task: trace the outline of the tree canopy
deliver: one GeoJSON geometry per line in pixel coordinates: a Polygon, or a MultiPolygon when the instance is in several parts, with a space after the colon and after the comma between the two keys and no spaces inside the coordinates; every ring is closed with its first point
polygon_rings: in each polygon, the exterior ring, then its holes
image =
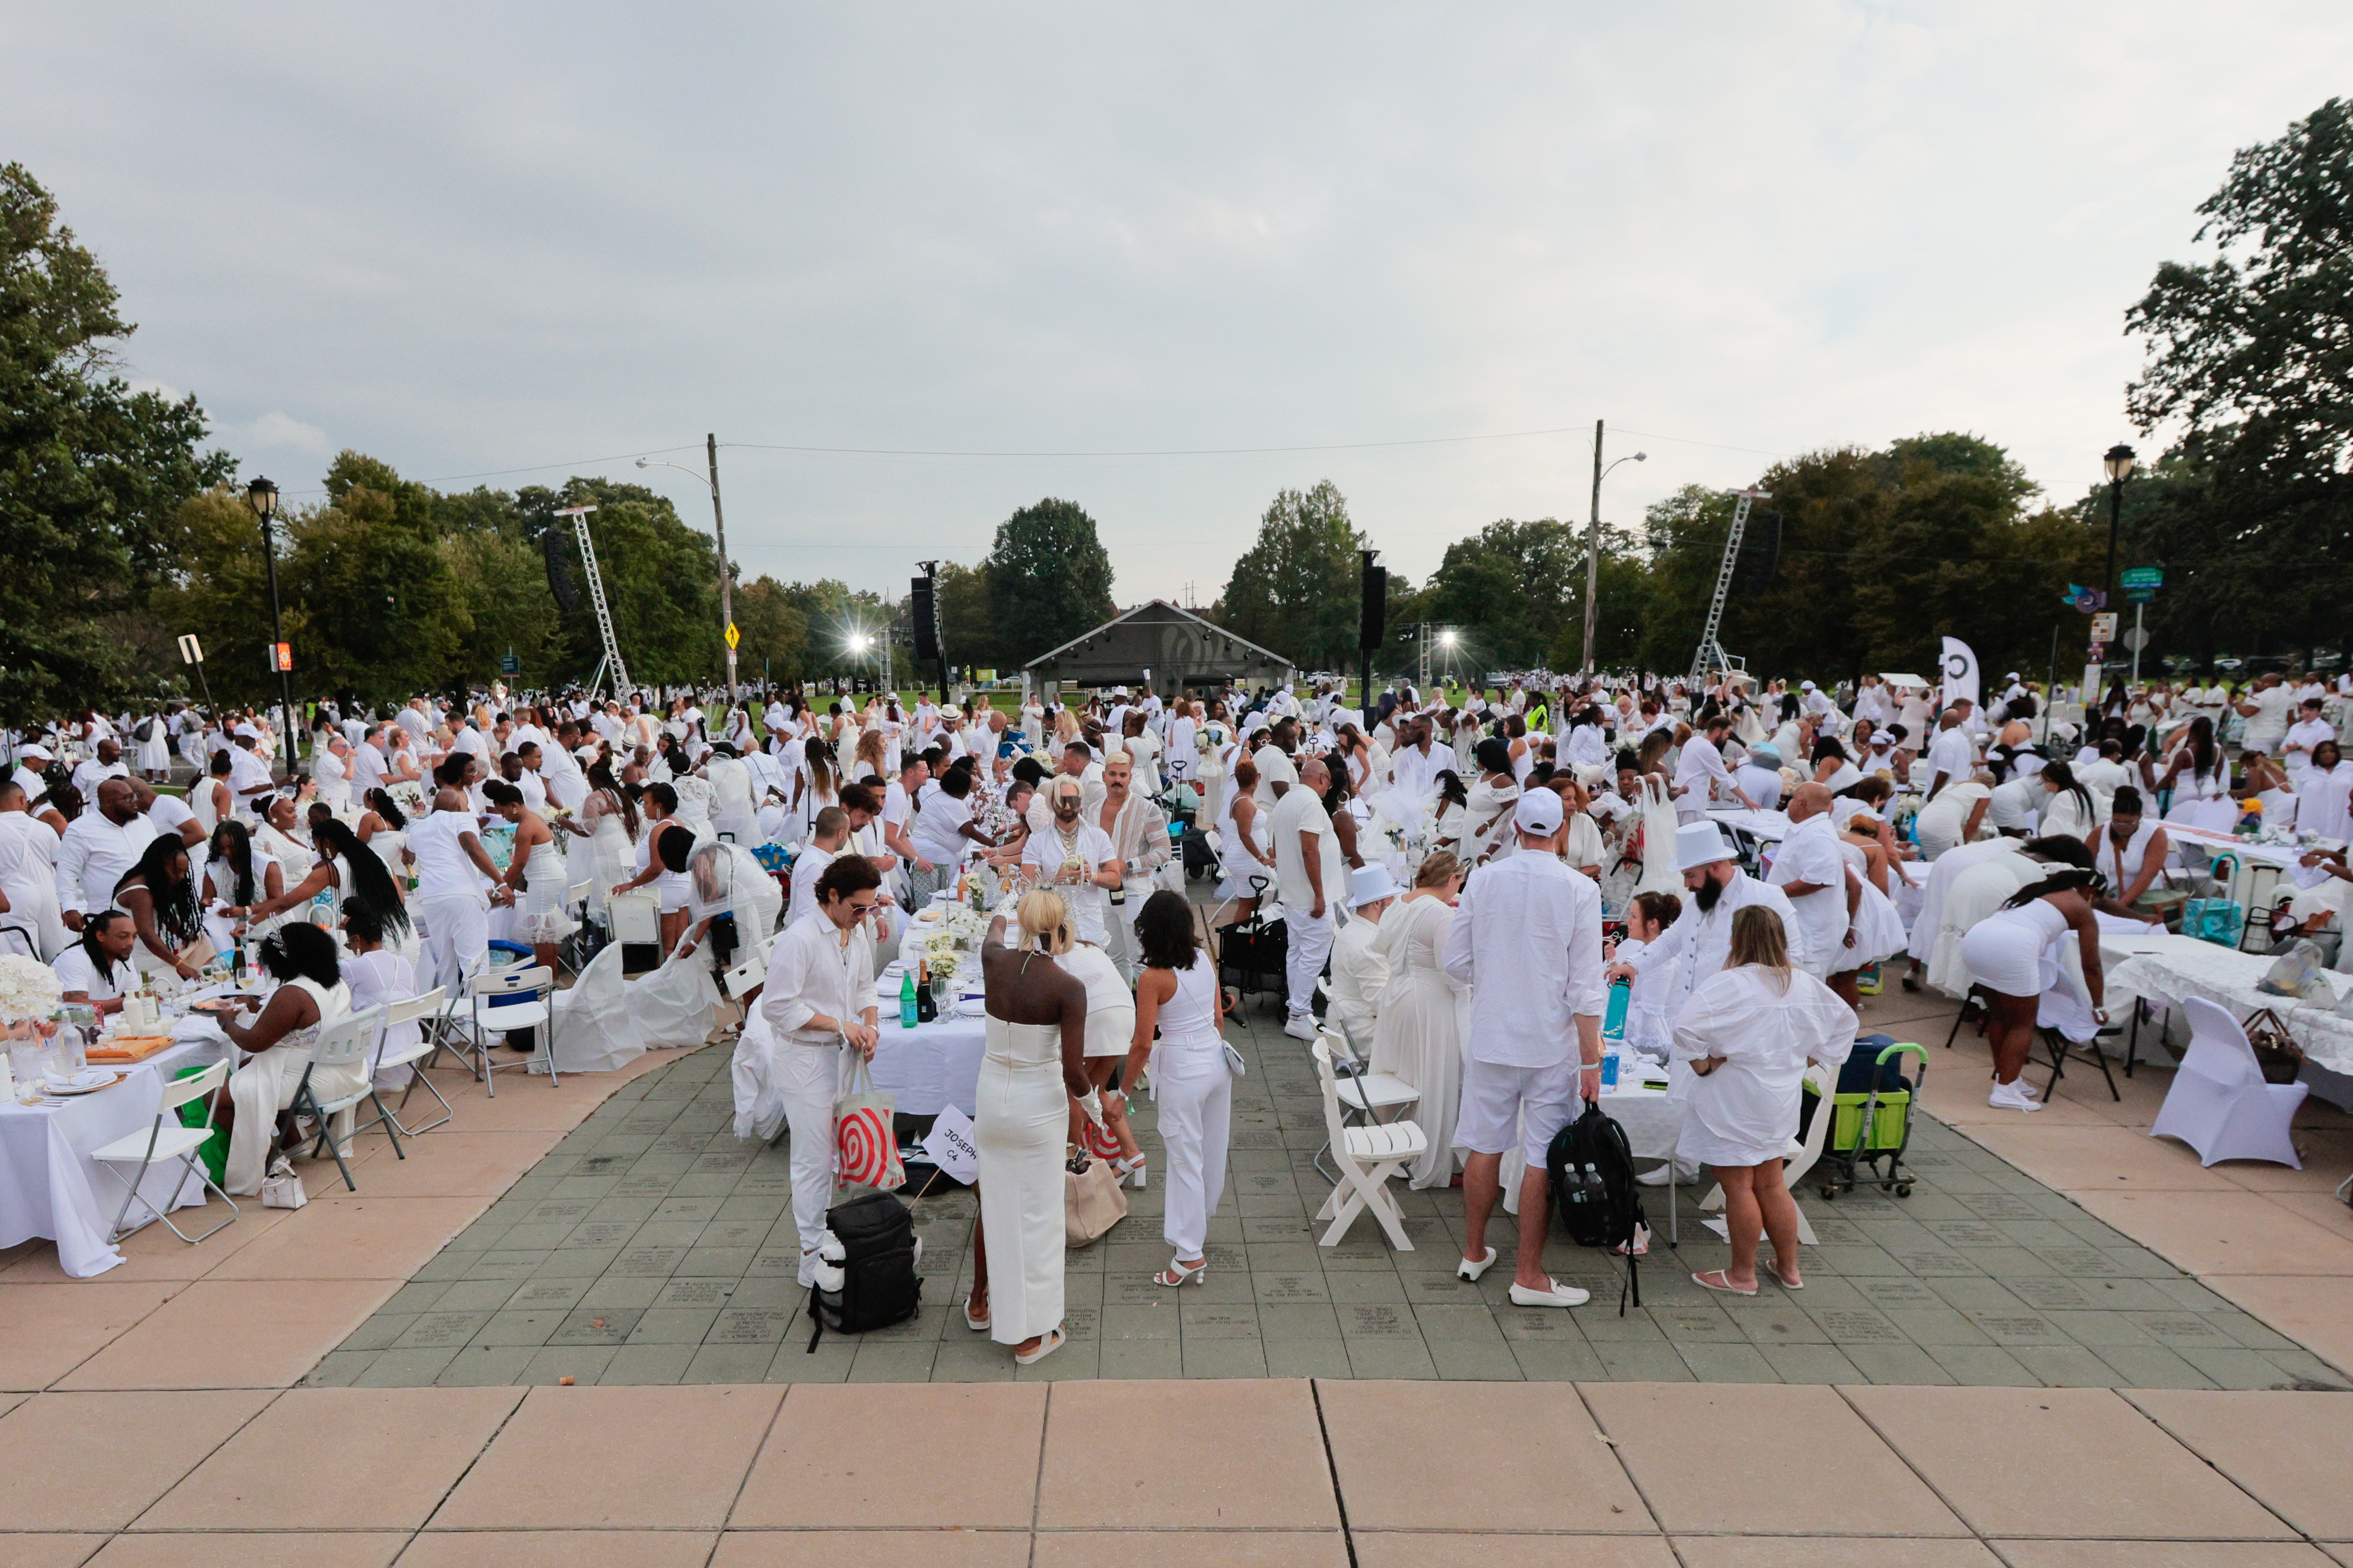
{"type": "Polygon", "coordinates": [[[1256,542],[1235,563],[1212,619],[1306,668],[1345,668],[1356,662],[1362,597],[1362,550],[1372,542],[1349,521],[1345,496],[1326,479],[1307,490],[1281,490],[1262,515],[1256,542]]]}
{"type": "MultiPolygon", "coordinates": [[[[993,548],[980,569],[985,574],[996,661],[1008,666],[1023,663],[1104,623],[1118,612],[1112,595],[1113,570],[1092,516],[1075,502],[1049,498],[1015,511],[997,527],[993,548]]],[[[951,647],[950,658],[958,663],[985,663],[951,647]]]]}

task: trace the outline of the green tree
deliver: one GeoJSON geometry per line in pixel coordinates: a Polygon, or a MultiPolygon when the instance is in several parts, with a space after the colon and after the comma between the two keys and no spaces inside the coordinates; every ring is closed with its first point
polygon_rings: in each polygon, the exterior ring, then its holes
{"type": "Polygon", "coordinates": [[[97,260],[58,219],[57,202],[21,164],[0,165],[0,545],[11,565],[0,578],[0,720],[21,721],[86,705],[108,706],[153,683],[138,668],[142,638],[125,635],[121,618],[139,611],[169,566],[168,542],[180,504],[234,473],[234,460],[224,453],[198,454],[208,427],[196,400],[132,392],[118,372],[117,344],[135,329],[117,313],[118,294],[97,260]]]}
{"type": "Polygon", "coordinates": [[[950,664],[972,668],[1000,668],[1007,662],[1000,656],[1007,640],[1000,633],[990,603],[989,569],[986,562],[975,567],[943,562],[937,574],[937,607],[944,647],[950,664]]]}
{"type": "Polygon", "coordinates": [[[1076,503],[1050,498],[1014,512],[997,530],[992,551],[984,563],[992,620],[998,630],[998,653],[1005,664],[1016,667],[1103,623],[1117,613],[1112,595],[1113,571],[1092,518],[1076,503]]]}
{"type": "Polygon", "coordinates": [[[2221,617],[2243,653],[2341,638],[2345,601],[2353,585],[2353,103],[2334,97],[2277,140],[2239,151],[2222,187],[2200,206],[2195,242],[2213,245],[2213,260],[2160,265],[2146,295],[2126,313],[2126,331],[2147,340],[2144,374],[2129,387],[2127,409],[2142,431],[2177,423],[2186,434],[2160,468],[2167,480],[2135,553],[2168,566],[2165,617],[2211,647],[2221,617]]]}
{"type": "MultiPolygon", "coordinates": [[[[1450,545],[1432,578],[1428,597],[1429,618],[1453,624],[1474,655],[1490,668],[1517,669],[1546,664],[1565,623],[1576,622],[1580,644],[1584,579],[1583,530],[1548,519],[1522,522],[1507,519],[1490,524],[1475,535],[1450,545]]],[[[1574,656],[1564,668],[1577,668],[1574,656]]]]}
{"type": "Polygon", "coordinates": [[[1349,521],[1345,496],[1326,479],[1307,490],[1287,489],[1279,492],[1261,517],[1257,541],[1234,564],[1216,611],[1219,624],[1309,669],[1345,669],[1357,663],[1362,600],[1361,552],[1370,542],[1349,521]]]}
{"type": "Polygon", "coordinates": [[[807,618],[775,578],[764,575],[734,591],[735,617],[743,637],[738,655],[745,681],[783,680],[805,678],[804,660],[808,650],[809,626],[807,618]]]}

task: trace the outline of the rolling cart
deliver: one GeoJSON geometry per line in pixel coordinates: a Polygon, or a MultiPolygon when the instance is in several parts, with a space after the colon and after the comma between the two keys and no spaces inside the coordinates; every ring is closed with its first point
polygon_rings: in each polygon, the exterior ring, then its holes
{"type": "Polygon", "coordinates": [[[1823,1173],[1819,1191],[1825,1200],[1870,1184],[1902,1198],[1910,1196],[1915,1180],[1901,1162],[1908,1144],[1914,1110],[1925,1082],[1927,1054],[1917,1043],[1890,1043],[1873,1055],[1852,1058],[1827,1110],[1833,1119],[1819,1165],[1823,1173]],[[1907,1055],[1919,1058],[1916,1076],[1905,1080],[1896,1058],[1907,1055]],[[1856,1065],[1865,1068],[1861,1090],[1848,1089],[1856,1065]]]}

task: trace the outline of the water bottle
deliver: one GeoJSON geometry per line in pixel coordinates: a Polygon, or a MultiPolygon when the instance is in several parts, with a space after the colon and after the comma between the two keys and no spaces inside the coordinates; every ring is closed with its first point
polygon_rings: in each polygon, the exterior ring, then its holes
{"type": "Polygon", "coordinates": [[[1630,980],[1620,979],[1611,983],[1602,1030],[1605,1038],[1622,1039],[1630,1006],[1632,984],[1630,980]]]}
{"type": "Polygon", "coordinates": [[[903,1029],[913,1029],[918,1024],[917,1011],[916,988],[913,971],[910,969],[903,972],[900,1003],[900,1020],[903,1029]]]}
{"type": "Polygon", "coordinates": [[[1620,1047],[1616,1040],[1606,1043],[1601,1063],[1601,1085],[1604,1094],[1613,1090],[1619,1083],[1620,1065],[1620,1047]]]}

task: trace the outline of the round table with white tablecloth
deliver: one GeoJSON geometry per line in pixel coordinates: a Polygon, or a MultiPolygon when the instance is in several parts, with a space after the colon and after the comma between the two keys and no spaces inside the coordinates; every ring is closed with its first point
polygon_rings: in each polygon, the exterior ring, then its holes
{"type": "MultiPolygon", "coordinates": [[[[116,1068],[125,1076],[110,1087],[77,1097],[28,1106],[0,1103],[0,1248],[43,1237],[57,1242],[60,1268],[69,1276],[85,1279],[101,1274],[124,1261],[108,1234],[125,1195],[122,1182],[90,1157],[91,1152],[153,1125],[164,1086],[183,1068],[209,1064],[229,1050],[225,1037],[208,1019],[192,1016],[174,1027],[177,1043],[140,1062],[116,1068]]],[[[205,1188],[174,1160],[154,1166],[141,1184],[141,1199],[174,1208],[204,1204],[205,1188]]],[[[133,1219],[149,1212],[141,1205],[132,1205],[133,1219]]]]}
{"type": "Polygon", "coordinates": [[[2105,931],[2101,942],[2106,1005],[2111,1018],[2123,1018],[2127,1001],[2137,997],[2164,1007],[2176,1007],[2189,996],[2199,996],[2222,1006],[2242,1022],[2261,1007],[2274,1012],[2310,1062],[2337,1074],[2353,1074],[2353,1018],[2334,1011],[2335,1001],[2353,986],[2353,977],[2323,971],[2321,977],[2332,986],[2332,1001],[2309,1003],[2263,993],[2256,985],[2275,962],[2270,957],[2153,929],[2143,931],[2105,931]]]}

